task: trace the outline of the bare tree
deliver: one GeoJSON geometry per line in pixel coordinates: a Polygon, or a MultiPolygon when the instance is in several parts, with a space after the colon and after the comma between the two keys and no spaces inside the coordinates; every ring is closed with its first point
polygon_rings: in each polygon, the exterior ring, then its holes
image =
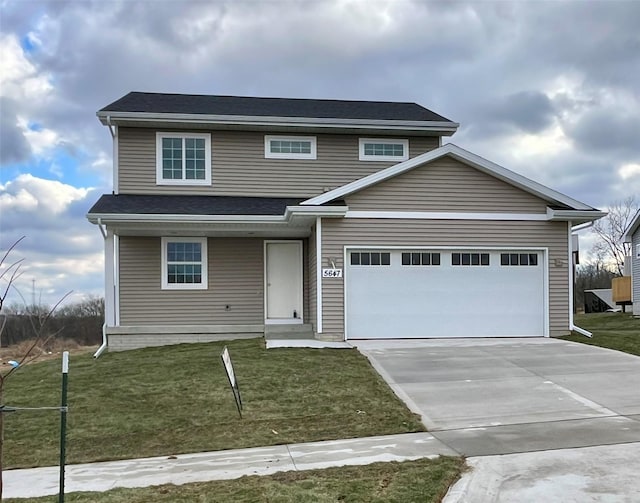
{"type": "Polygon", "coordinates": [[[604,254],[608,258],[614,262],[617,274],[621,276],[623,272],[625,257],[631,254],[630,243],[623,243],[623,236],[631,221],[640,208],[640,201],[635,196],[631,196],[623,200],[616,201],[608,207],[608,215],[595,222],[592,228],[598,237],[599,241],[594,248],[604,254]]]}
{"type": "MultiPolygon", "coordinates": [[[[43,316],[30,316],[33,339],[22,356],[11,364],[7,370],[0,368],[0,407],[4,408],[4,395],[6,380],[24,365],[32,362],[42,354],[34,350],[40,346],[48,343],[59,332],[51,332],[47,331],[47,325],[57,307],[72,292],[69,292],[52,308],[43,316]]],[[[24,236],[11,245],[0,259],[0,283],[4,284],[0,292],[0,316],[6,299],[15,282],[21,275],[23,258],[9,263],[9,257],[16,247],[24,238],[24,236]]],[[[0,501],[2,500],[3,488],[4,430],[4,412],[3,408],[0,412],[0,501]]],[[[0,324],[0,340],[5,327],[6,317],[2,316],[0,324]]]]}

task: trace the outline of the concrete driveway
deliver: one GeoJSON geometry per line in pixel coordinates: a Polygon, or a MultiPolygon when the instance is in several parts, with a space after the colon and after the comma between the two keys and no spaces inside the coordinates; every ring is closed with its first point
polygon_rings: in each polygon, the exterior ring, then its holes
{"type": "Polygon", "coordinates": [[[470,339],[401,341],[359,341],[353,344],[368,357],[382,376],[413,411],[419,413],[430,432],[459,452],[468,456],[513,453],[567,447],[579,447],[640,441],[640,358],[611,350],[555,339],[537,338],[533,339],[470,339]]]}
{"type": "Polygon", "coordinates": [[[351,343],[367,356],[381,375],[414,412],[420,414],[430,433],[457,452],[466,456],[472,468],[450,492],[445,502],[531,501],[640,501],[640,442],[640,414],[640,358],[611,350],[554,339],[485,339],[358,341],[351,343]]]}

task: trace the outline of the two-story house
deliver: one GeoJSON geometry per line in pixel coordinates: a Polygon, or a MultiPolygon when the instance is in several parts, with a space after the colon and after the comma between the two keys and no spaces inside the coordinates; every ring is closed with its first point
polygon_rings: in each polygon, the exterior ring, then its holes
{"type": "Polygon", "coordinates": [[[451,144],[442,145],[442,137],[454,134],[459,125],[415,103],[160,94],[132,92],[96,113],[113,135],[113,194],[105,195],[91,208],[87,219],[99,226],[105,239],[106,277],[106,332],[110,349],[255,336],[297,325],[322,340],[386,338],[545,336],[567,334],[572,328],[571,226],[597,219],[604,213],[451,144]]]}

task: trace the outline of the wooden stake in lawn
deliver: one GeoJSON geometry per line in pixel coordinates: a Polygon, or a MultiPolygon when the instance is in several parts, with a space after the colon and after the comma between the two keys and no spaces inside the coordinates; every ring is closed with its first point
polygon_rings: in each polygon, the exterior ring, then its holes
{"type": "Polygon", "coordinates": [[[225,346],[221,355],[221,357],[232,391],[237,408],[240,418],[242,418],[242,410],[243,406],[238,384],[235,374],[230,356],[227,347],[225,346]]]}

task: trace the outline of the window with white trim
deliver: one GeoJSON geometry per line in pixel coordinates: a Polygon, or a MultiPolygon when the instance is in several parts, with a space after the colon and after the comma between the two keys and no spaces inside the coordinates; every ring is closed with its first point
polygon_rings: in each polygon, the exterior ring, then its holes
{"type": "Polygon", "coordinates": [[[207,133],[183,133],[157,132],[156,137],[156,184],[161,185],[211,185],[211,136],[207,133]]]}
{"type": "Polygon", "coordinates": [[[367,160],[380,161],[404,161],[408,159],[408,139],[383,139],[359,138],[359,160],[363,161],[367,160]]]}
{"type": "Polygon", "coordinates": [[[285,136],[265,135],[265,158],[286,159],[308,159],[315,160],[317,151],[316,146],[316,136],[285,136]]]}
{"type": "Polygon", "coordinates": [[[162,289],[207,289],[207,238],[162,238],[161,242],[162,264],[162,289]]]}

